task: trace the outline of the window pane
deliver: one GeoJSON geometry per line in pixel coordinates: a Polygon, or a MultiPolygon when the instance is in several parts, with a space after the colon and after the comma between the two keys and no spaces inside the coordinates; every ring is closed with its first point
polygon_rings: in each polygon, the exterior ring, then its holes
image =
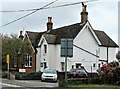
{"type": "Polygon", "coordinates": [[[30,65],[28,66],[32,66],[32,57],[30,57],[30,65]]]}
{"type": "Polygon", "coordinates": [[[61,70],[64,71],[65,67],[64,69],[65,65],[64,62],[61,62],[61,70]]]}
{"type": "Polygon", "coordinates": [[[44,45],[44,53],[47,53],[47,45],[44,45]]]}

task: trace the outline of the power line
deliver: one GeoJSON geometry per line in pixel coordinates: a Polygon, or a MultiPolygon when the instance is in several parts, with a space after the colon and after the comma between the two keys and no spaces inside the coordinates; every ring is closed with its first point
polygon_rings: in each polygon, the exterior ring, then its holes
{"type": "MultiPolygon", "coordinates": [[[[72,3],[60,5],[51,7],[47,7],[40,9],[42,10],[43,9],[47,9],[54,8],[63,7],[67,6],[74,5],[82,3],[82,2],[75,2],[77,3],[72,3]]],[[[4,11],[0,11],[1,12],[21,12],[32,11],[39,10],[37,9],[28,9],[26,10],[10,10],[6,11],[8,10],[4,11]]],[[[84,3],[96,1],[98,0],[90,0],[88,1],[83,1],[83,4],[84,3]]]]}
{"type": "MultiPolygon", "coordinates": [[[[40,10],[53,8],[57,8],[64,7],[68,6],[73,5],[84,3],[96,1],[98,0],[92,0],[81,2],[79,2],[67,4],[60,5],[51,7],[46,7],[56,2],[57,1],[59,0],[56,0],[40,8],[36,9],[22,10],[17,10],[20,11],[34,11],[32,12],[31,12],[21,17],[20,17],[17,19],[7,23],[1,26],[0,27],[1,28],[8,25],[13,23],[28,16],[40,10]]],[[[7,12],[7,11],[6,10],[6,12],[7,12]]],[[[8,10],[8,12],[9,12],[9,11],[8,10]]]]}
{"type": "Polygon", "coordinates": [[[43,9],[48,6],[56,2],[57,1],[59,0],[54,0],[56,1],[53,1],[44,6],[40,8],[35,10],[35,11],[29,13],[17,19],[7,23],[8,24],[5,24],[1,26],[0,27],[2,27],[6,26],[15,22],[28,16],[42,9],[43,9]]]}
{"type": "Polygon", "coordinates": [[[74,5],[84,3],[95,1],[98,1],[96,0],[91,0],[87,1],[79,2],[67,4],[57,6],[51,7],[49,8],[53,8],[64,7],[74,5]]]}

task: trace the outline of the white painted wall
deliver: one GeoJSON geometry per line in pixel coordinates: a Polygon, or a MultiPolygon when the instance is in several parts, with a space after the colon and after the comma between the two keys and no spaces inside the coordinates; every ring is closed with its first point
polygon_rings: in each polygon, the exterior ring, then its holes
{"type": "Polygon", "coordinates": [[[53,45],[49,44],[48,47],[48,61],[49,59],[48,63],[48,67],[51,68],[56,68],[57,64],[56,63],[56,45],[53,45]]]}
{"type": "Polygon", "coordinates": [[[40,55],[40,48],[35,48],[37,49],[36,60],[36,70],[37,72],[40,71],[40,66],[41,62],[40,55]]]}
{"type": "MultiPolygon", "coordinates": [[[[108,50],[108,62],[111,62],[115,60],[116,61],[117,61],[116,58],[116,48],[113,48],[109,47],[108,50]]],[[[100,59],[105,60],[107,60],[107,47],[100,47],[100,59]]]]}
{"type": "MultiPolygon", "coordinates": [[[[97,51],[99,47],[97,42],[93,36],[91,32],[88,28],[89,27],[85,27],[77,36],[74,40],[74,45],[76,45],[96,55],[97,55],[96,51],[97,51]]],[[[91,65],[92,67],[94,62],[96,65],[96,67],[92,69],[93,72],[96,72],[96,70],[98,67],[98,58],[82,50],[78,48],[74,47],[74,58],[73,58],[76,63],[81,63],[89,73],[90,71],[91,73],[91,65]]]]}
{"type": "MultiPolygon", "coordinates": [[[[76,63],[81,63],[85,68],[88,72],[91,72],[91,68],[92,68],[92,72],[96,72],[96,71],[98,68],[98,64],[102,62],[99,61],[99,59],[106,59],[107,55],[106,57],[107,52],[105,47],[100,47],[98,44],[98,43],[94,37],[91,31],[91,30],[88,29],[88,27],[83,27],[85,28],[81,31],[80,32],[76,37],[73,42],[74,42],[73,44],[86,50],[96,55],[98,55],[101,57],[99,58],[98,58],[82,50],[77,48],[74,45],[73,50],[73,56],[72,58],[68,58],[67,65],[67,70],[69,71],[72,67],[72,65],[76,66],[76,63]],[[94,62],[96,66],[94,68],[93,66],[94,62]]],[[[45,62],[47,63],[47,67],[52,68],[54,68],[58,70],[59,71],[61,71],[61,62],[65,62],[65,58],[64,57],[60,57],[61,47],[61,45],[59,44],[56,45],[48,44],[43,36],[42,36],[41,40],[39,44],[39,46],[42,41],[41,48],[36,49],[38,50],[37,56],[37,60],[36,62],[45,62]],[[48,45],[47,46],[47,52],[45,55],[43,51],[44,51],[44,44],[48,45]],[[44,40],[42,43],[43,38],[44,40]]],[[[116,48],[109,48],[109,58],[112,58],[108,60],[110,61],[108,62],[113,61],[113,59],[116,59],[116,48]]],[[[43,70],[42,66],[41,68],[36,68],[38,72],[39,69],[40,70],[42,71],[43,70]]],[[[37,66],[35,67],[39,67],[40,65],[40,63],[37,63],[37,66]]]]}
{"type": "Polygon", "coordinates": [[[37,66],[36,71],[40,70],[41,71],[45,70],[44,69],[44,63],[42,67],[41,64],[42,63],[46,62],[47,64],[47,68],[49,64],[48,65],[49,61],[49,57],[48,44],[46,41],[47,40],[43,37],[45,36],[42,36],[38,45],[41,47],[37,48],[37,52],[38,50],[37,55],[36,64],[39,64],[35,66],[37,66]],[[44,45],[47,45],[47,53],[44,52],[44,45]]]}

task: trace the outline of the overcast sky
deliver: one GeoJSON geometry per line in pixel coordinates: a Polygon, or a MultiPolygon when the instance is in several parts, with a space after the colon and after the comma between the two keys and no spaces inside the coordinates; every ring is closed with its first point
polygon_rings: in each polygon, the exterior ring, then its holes
{"type": "MultiPolygon", "coordinates": [[[[57,8],[51,9],[41,10],[31,15],[16,22],[0,28],[1,31],[2,29],[2,33],[7,34],[17,33],[18,34],[20,30],[24,31],[32,31],[36,32],[45,31],[46,29],[46,24],[48,16],[51,16],[52,18],[53,24],[53,28],[56,28],[72,24],[77,23],[81,21],[80,14],[82,5],[80,4],[72,6],[57,8]]],[[[95,30],[102,30],[106,32],[117,44],[118,42],[118,0],[97,0],[99,1],[95,1],[87,3],[87,10],[89,14],[88,15],[88,19],[92,26],[95,30]]],[[[1,5],[0,11],[10,10],[31,9],[35,8],[39,8],[55,0],[47,0],[43,2],[43,0],[34,0],[34,3],[33,0],[25,0],[27,1],[18,0],[19,2],[14,1],[16,0],[10,0],[9,2],[6,0],[1,1],[0,3],[1,5]]],[[[10,13],[4,12],[0,12],[1,19],[0,19],[2,23],[1,22],[1,26],[16,19],[29,13],[31,12],[8,12],[10,13]]],[[[58,0],[58,1],[51,5],[49,6],[54,6],[63,4],[72,3],[83,1],[86,1],[84,0],[58,0]]]]}

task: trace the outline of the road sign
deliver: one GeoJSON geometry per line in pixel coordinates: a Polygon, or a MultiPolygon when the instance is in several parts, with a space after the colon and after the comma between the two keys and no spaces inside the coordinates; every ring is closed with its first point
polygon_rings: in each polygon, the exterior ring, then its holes
{"type": "Polygon", "coordinates": [[[10,57],[8,53],[6,57],[6,62],[9,64],[10,57]]]}
{"type": "Polygon", "coordinates": [[[61,39],[61,57],[65,57],[65,55],[67,55],[67,57],[73,57],[73,39],[71,38],[66,39],[66,38],[61,39]],[[66,51],[66,50],[68,50],[66,51]],[[67,53],[66,53],[67,52],[67,53]]]}
{"type": "Polygon", "coordinates": [[[67,57],[73,57],[73,39],[69,39],[66,38],[62,39],[61,40],[61,57],[65,57],[65,82],[67,85],[68,80],[67,82],[67,57]]]}

